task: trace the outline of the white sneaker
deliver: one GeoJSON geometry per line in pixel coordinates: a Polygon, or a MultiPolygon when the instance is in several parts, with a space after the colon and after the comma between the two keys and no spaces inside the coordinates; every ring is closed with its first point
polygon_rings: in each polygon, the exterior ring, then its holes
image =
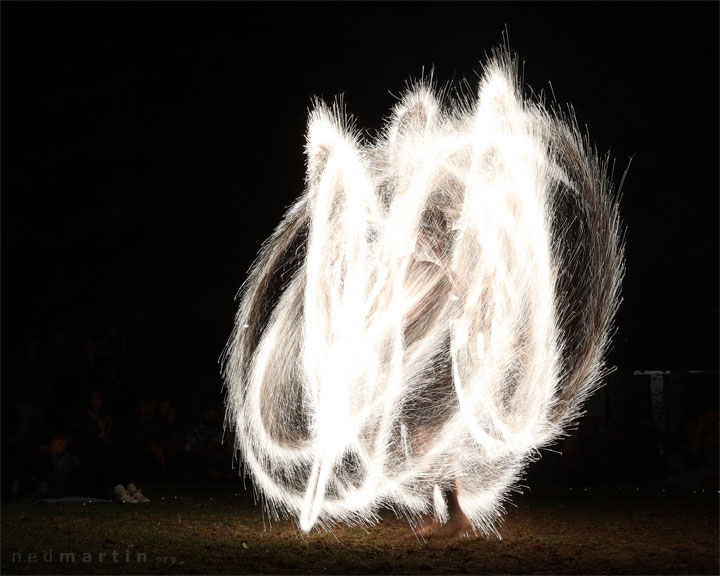
{"type": "Polygon", "coordinates": [[[124,486],[119,484],[114,487],[113,492],[114,492],[116,501],[123,503],[137,503],[138,501],[134,499],[132,495],[128,493],[124,486]]]}
{"type": "Polygon", "coordinates": [[[133,482],[127,485],[127,491],[131,498],[133,498],[136,503],[149,503],[151,499],[149,499],[142,494],[141,490],[136,487],[133,482]]]}

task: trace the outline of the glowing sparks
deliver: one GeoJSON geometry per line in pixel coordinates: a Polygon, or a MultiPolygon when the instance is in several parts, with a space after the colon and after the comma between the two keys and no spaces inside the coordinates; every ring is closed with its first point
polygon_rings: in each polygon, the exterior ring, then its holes
{"type": "Polygon", "coordinates": [[[340,112],[319,104],[311,114],[307,136],[307,187],[263,248],[243,288],[236,326],[226,353],[227,421],[235,430],[239,453],[273,514],[292,514],[306,532],[316,525],[375,522],[379,507],[389,504],[412,520],[429,513],[445,523],[449,513],[443,490],[457,489],[458,503],[477,531],[494,532],[506,495],[527,464],[577,416],[582,402],[598,383],[623,271],[617,207],[610,195],[604,166],[584,144],[572,120],[521,97],[513,59],[503,52],[486,65],[476,102],[461,101],[444,108],[427,85],[416,86],[401,98],[381,138],[364,146],[340,112]]]}

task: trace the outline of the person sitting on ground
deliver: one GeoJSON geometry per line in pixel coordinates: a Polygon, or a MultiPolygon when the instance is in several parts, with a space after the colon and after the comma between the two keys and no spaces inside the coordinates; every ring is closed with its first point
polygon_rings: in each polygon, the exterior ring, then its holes
{"type": "Polygon", "coordinates": [[[151,399],[143,397],[137,403],[134,418],[126,422],[121,446],[125,460],[128,464],[129,476],[146,480],[160,480],[167,476],[165,453],[162,447],[162,433],[159,423],[155,417],[155,405],[151,399]]]}

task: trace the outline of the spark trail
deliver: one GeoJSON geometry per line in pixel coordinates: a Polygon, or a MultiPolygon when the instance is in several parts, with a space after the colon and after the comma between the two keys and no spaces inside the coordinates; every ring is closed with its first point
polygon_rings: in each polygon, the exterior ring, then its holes
{"type": "Polygon", "coordinates": [[[318,103],[310,116],[306,141],[306,189],[262,248],[242,290],[235,328],[224,357],[228,425],[235,430],[238,452],[272,514],[296,517],[302,529],[377,522],[379,507],[390,505],[413,522],[426,513],[444,522],[449,514],[444,492],[456,489],[459,505],[477,531],[496,534],[506,497],[526,466],[580,414],[582,402],[598,387],[624,269],[618,210],[607,175],[607,166],[581,137],[573,118],[522,96],[514,58],[500,50],[486,63],[476,97],[443,102],[427,83],[415,84],[400,100],[380,137],[366,144],[341,110],[318,103]]]}

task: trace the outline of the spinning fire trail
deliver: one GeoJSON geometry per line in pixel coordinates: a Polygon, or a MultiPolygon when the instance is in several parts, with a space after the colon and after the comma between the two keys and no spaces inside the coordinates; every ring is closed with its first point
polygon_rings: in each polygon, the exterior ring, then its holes
{"type": "Polygon", "coordinates": [[[443,103],[424,82],[411,88],[398,103],[382,135],[366,144],[341,110],[318,103],[310,117],[306,145],[307,167],[306,191],[289,210],[260,253],[243,288],[235,328],[224,357],[228,425],[234,429],[241,458],[273,515],[293,515],[304,531],[337,523],[376,523],[380,506],[390,506],[413,522],[426,513],[443,523],[448,517],[447,491],[456,491],[458,503],[476,531],[495,532],[506,496],[527,465],[579,415],[583,400],[598,386],[624,269],[618,212],[606,174],[607,166],[580,136],[573,118],[523,98],[513,56],[499,51],[485,66],[477,98],[443,103]]]}

